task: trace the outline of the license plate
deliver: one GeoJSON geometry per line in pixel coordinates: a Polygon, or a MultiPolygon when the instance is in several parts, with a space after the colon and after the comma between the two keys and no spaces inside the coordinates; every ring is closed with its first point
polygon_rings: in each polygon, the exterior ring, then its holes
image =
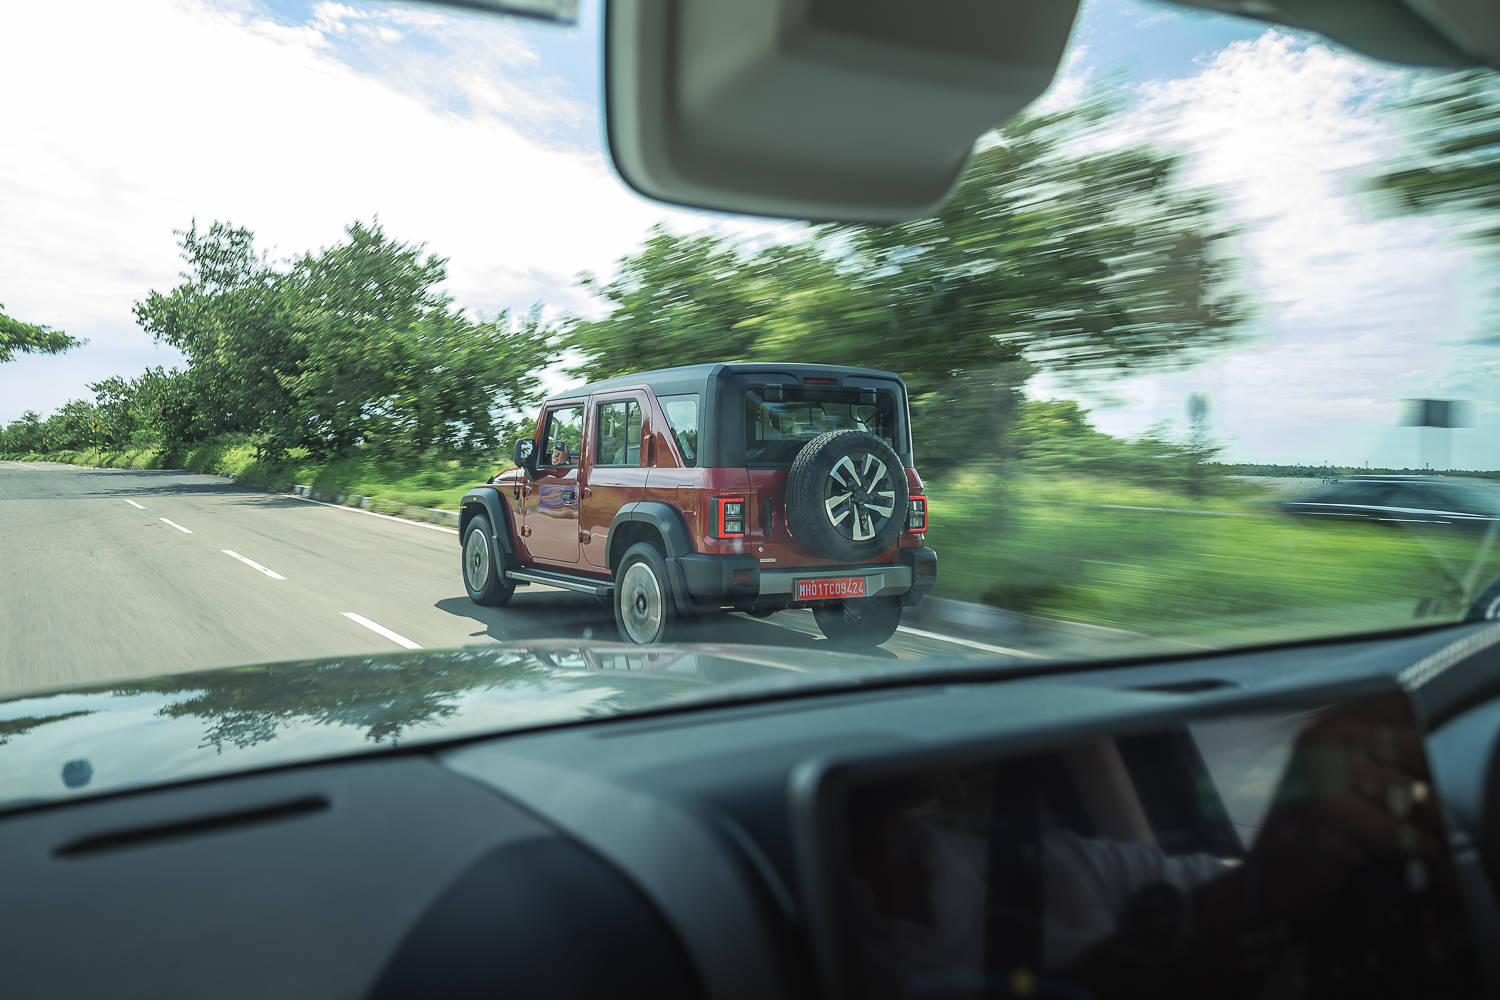
{"type": "Polygon", "coordinates": [[[865,597],[866,591],[866,580],[862,577],[854,578],[832,578],[804,579],[795,581],[795,600],[817,600],[865,597]]]}

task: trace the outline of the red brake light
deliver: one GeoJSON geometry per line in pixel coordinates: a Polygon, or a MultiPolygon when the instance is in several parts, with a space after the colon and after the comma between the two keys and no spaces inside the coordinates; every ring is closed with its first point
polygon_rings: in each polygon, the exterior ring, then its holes
{"type": "Polygon", "coordinates": [[[908,531],[914,533],[926,532],[927,526],[927,497],[919,495],[912,495],[910,499],[908,510],[908,531]]]}
{"type": "Polygon", "coordinates": [[[746,533],[746,499],[742,497],[720,497],[714,499],[714,503],[717,537],[724,538],[744,537],[746,533]]]}
{"type": "Polygon", "coordinates": [[[807,377],[803,379],[804,384],[815,385],[838,385],[838,380],[833,378],[811,377],[807,377]]]}

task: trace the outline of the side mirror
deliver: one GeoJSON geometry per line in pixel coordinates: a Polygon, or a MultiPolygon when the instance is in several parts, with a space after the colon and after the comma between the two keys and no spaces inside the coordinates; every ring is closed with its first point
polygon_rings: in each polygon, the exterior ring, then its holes
{"type": "Polygon", "coordinates": [[[513,463],[519,468],[523,469],[530,475],[534,477],[536,472],[533,462],[534,454],[534,442],[529,439],[516,440],[513,450],[513,463]]]}

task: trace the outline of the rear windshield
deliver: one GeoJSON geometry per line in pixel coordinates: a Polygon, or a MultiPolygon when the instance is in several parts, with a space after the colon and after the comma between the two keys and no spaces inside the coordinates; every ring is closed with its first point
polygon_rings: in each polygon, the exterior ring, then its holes
{"type": "Polygon", "coordinates": [[[899,419],[901,409],[897,395],[889,391],[874,392],[874,403],[861,401],[859,392],[847,389],[823,389],[784,387],[779,400],[768,399],[766,387],[753,387],[745,390],[743,397],[743,455],[746,466],[789,466],[796,455],[807,442],[828,431],[851,429],[868,432],[882,439],[899,455],[905,455],[899,419]]]}

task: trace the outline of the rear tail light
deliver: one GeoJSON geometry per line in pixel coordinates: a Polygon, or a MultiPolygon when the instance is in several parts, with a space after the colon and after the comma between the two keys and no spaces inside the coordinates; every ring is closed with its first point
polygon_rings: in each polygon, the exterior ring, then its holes
{"type": "Polygon", "coordinates": [[[721,497],[714,499],[716,529],[718,538],[732,538],[746,536],[746,499],[742,497],[721,497]]]}
{"type": "Polygon", "coordinates": [[[925,496],[912,496],[909,501],[908,514],[908,532],[924,532],[927,527],[927,502],[925,496]]]}

